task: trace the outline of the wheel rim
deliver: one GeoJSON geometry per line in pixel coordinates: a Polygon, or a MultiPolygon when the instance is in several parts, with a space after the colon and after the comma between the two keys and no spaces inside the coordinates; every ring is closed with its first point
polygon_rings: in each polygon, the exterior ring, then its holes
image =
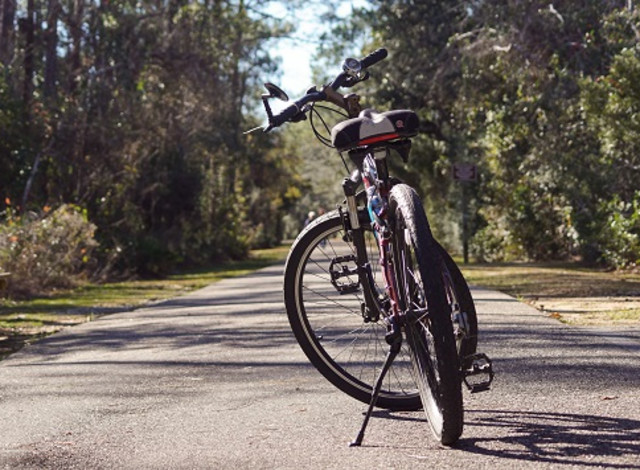
{"type": "MultiPolygon", "coordinates": [[[[296,274],[295,302],[304,332],[314,351],[334,374],[354,387],[368,393],[389,349],[385,339],[386,329],[382,321],[364,323],[360,308],[363,298],[361,290],[355,293],[341,295],[331,283],[329,268],[331,261],[339,256],[354,255],[353,246],[343,240],[344,233],[340,227],[335,225],[327,228],[317,235],[304,252],[296,274]]],[[[412,376],[408,348],[404,347],[394,363],[382,388],[381,397],[394,398],[415,398],[417,394],[412,376]]],[[[366,231],[370,254],[375,252],[375,240],[371,232],[366,231]]],[[[377,254],[370,257],[374,276],[379,270],[377,266],[377,254]]],[[[357,275],[345,277],[344,282],[357,282],[357,275]]]]}

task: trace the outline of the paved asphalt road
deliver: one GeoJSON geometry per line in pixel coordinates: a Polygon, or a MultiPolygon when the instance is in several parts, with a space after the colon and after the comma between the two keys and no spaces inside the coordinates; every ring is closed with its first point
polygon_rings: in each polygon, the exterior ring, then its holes
{"type": "Polygon", "coordinates": [[[347,448],[360,424],[365,406],[346,396],[325,381],[306,360],[289,331],[281,300],[281,265],[241,278],[224,281],[183,297],[130,312],[116,314],[65,331],[29,347],[0,364],[0,468],[111,469],[200,469],[435,468],[511,469],[518,468],[605,468],[640,469],[640,331],[584,331],[563,325],[501,293],[474,289],[481,325],[481,349],[494,358],[497,375],[493,391],[473,396],[465,392],[465,431],[456,449],[441,447],[432,439],[422,412],[375,412],[362,448],[347,448]]]}

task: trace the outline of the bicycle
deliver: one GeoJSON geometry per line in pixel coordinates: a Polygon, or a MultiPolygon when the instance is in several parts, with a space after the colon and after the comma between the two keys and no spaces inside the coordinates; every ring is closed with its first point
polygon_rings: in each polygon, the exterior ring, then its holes
{"type": "Polygon", "coordinates": [[[352,446],[360,446],[374,406],[394,410],[424,410],[434,435],[443,445],[453,445],[462,434],[463,424],[462,382],[473,393],[489,389],[494,375],[491,361],[485,354],[477,352],[477,317],[470,291],[457,265],[432,235],[422,203],[415,190],[389,174],[387,158],[396,153],[406,162],[411,148],[411,138],[419,133],[419,119],[412,110],[395,110],[379,113],[371,109],[363,110],[356,93],[340,94],[338,88],[350,88],[370,77],[367,69],[388,56],[386,49],[379,49],[361,60],[349,58],[344,61],[341,72],[320,90],[313,86],[300,98],[276,115],[268,102],[272,99],[289,100],[288,95],[273,83],[264,83],[268,93],[261,96],[269,122],[262,130],[267,132],[287,122],[298,122],[309,118],[315,136],[338,151],[347,169],[346,152],[355,169],[342,182],[345,199],[336,209],[316,219],[304,228],[291,247],[285,266],[284,281],[284,299],[289,322],[298,342],[310,361],[324,377],[343,392],[369,405],[362,425],[352,446]],[[316,108],[320,102],[330,102],[342,111],[346,119],[331,128],[331,140],[321,134],[312,120],[318,117],[328,132],[329,128],[316,108]]]}

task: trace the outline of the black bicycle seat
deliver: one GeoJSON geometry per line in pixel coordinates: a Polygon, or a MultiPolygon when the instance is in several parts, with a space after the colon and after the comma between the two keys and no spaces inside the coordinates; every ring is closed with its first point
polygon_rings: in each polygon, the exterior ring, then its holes
{"type": "Polygon", "coordinates": [[[358,117],[344,121],[333,127],[332,132],[332,143],[339,151],[343,151],[388,141],[412,137],[418,134],[419,120],[415,112],[408,110],[395,110],[379,113],[371,109],[367,109],[362,111],[358,117]]]}

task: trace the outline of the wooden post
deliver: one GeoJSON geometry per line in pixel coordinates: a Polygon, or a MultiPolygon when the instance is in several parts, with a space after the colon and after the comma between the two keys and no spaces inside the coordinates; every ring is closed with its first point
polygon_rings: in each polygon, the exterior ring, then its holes
{"type": "Polygon", "coordinates": [[[469,237],[469,221],[468,206],[469,204],[467,190],[468,183],[473,182],[477,180],[477,166],[473,164],[461,163],[454,163],[452,169],[452,174],[454,181],[459,181],[462,185],[462,196],[461,200],[462,222],[462,232],[463,258],[464,264],[469,264],[469,245],[468,241],[469,237]]]}

